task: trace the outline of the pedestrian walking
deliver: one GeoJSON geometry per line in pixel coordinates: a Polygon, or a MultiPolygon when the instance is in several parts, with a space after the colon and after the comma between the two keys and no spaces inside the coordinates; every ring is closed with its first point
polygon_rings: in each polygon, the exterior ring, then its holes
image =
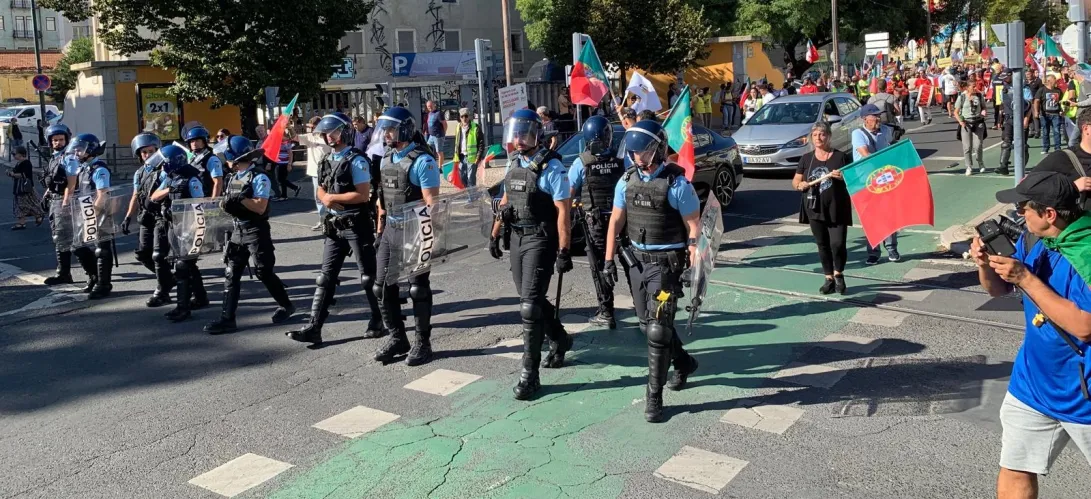
{"type": "Polygon", "coordinates": [[[27,158],[27,149],[22,146],[17,146],[12,149],[16,164],[12,171],[7,172],[8,176],[14,179],[13,192],[13,213],[17,222],[12,226],[11,231],[25,230],[26,226],[24,222],[27,217],[34,218],[36,225],[40,226],[44,219],[44,212],[41,206],[41,201],[35,191],[33,183],[34,177],[33,166],[27,158]]]}
{"type": "Polygon", "coordinates": [[[820,260],[825,276],[825,282],[819,291],[823,294],[846,293],[846,285],[843,273],[847,259],[847,230],[852,224],[851,198],[840,169],[850,163],[847,155],[840,151],[833,149],[830,143],[831,129],[827,122],[819,122],[811,127],[810,138],[815,150],[802,156],[792,182],[795,189],[803,193],[800,214],[800,222],[809,224],[817,246],[820,260]]]}
{"type": "Polygon", "coordinates": [[[426,102],[427,115],[426,119],[425,134],[427,145],[431,147],[436,156],[437,163],[442,166],[444,163],[444,148],[447,129],[447,124],[437,107],[434,101],[430,100],[426,102]]]}
{"type": "MultiPolygon", "coordinates": [[[[892,129],[879,123],[882,112],[874,104],[866,104],[859,109],[864,121],[863,127],[852,130],[851,138],[853,153],[853,162],[858,161],[889,146],[891,142],[892,129]]],[[[901,259],[898,250],[898,235],[896,232],[882,242],[888,253],[888,260],[895,263],[901,259]]],[[[868,257],[864,264],[871,265],[879,264],[881,253],[879,246],[873,247],[868,246],[868,257]]]]}
{"type": "Polygon", "coordinates": [[[14,150],[18,147],[23,146],[24,142],[23,136],[17,120],[13,118],[10,121],[10,125],[7,127],[9,131],[9,145],[8,152],[9,150],[8,159],[11,160],[14,156],[14,150]]]}
{"type": "Polygon", "coordinates": [[[955,116],[959,124],[965,167],[965,176],[973,175],[973,158],[976,157],[980,173],[985,173],[985,166],[983,162],[983,142],[987,135],[987,127],[985,122],[986,110],[983,96],[968,82],[961,82],[962,91],[954,102],[955,116]]]}
{"type": "Polygon", "coordinates": [[[463,186],[467,188],[477,185],[477,176],[478,162],[482,160],[485,142],[483,134],[477,123],[473,121],[469,108],[460,108],[459,113],[459,125],[456,131],[454,144],[456,159],[459,165],[458,172],[463,186]]]}
{"type": "Polygon", "coordinates": [[[959,82],[955,73],[955,69],[952,67],[942,74],[940,78],[940,83],[943,93],[943,103],[950,118],[955,118],[955,101],[959,93],[959,82]]]}
{"type": "Polygon", "coordinates": [[[1053,150],[1057,151],[1061,149],[1062,132],[1061,108],[1062,92],[1056,85],[1056,78],[1052,75],[1048,75],[1045,80],[1044,86],[1037,91],[1034,98],[1034,113],[1040,117],[1042,140],[1042,154],[1048,154],[1050,150],[1050,139],[1053,138],[1053,150]]]}

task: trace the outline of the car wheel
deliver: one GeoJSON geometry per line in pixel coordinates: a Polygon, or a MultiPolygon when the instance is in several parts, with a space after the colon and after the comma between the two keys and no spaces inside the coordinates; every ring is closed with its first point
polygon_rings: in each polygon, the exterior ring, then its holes
{"type": "Polygon", "coordinates": [[[716,170],[712,191],[723,208],[726,208],[732,201],[735,195],[736,182],[735,181],[735,174],[732,169],[726,166],[721,166],[716,170]]]}

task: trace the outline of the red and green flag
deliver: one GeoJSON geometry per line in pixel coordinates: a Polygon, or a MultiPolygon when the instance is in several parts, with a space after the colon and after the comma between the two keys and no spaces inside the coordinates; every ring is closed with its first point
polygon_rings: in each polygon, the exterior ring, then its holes
{"type": "Polygon", "coordinates": [[[1046,26],[1044,23],[1036,35],[1039,45],[1044,48],[1044,57],[1054,57],[1063,59],[1068,65],[1072,65],[1076,63],[1075,59],[1068,55],[1049,35],[1046,30],[1046,26]]]}
{"type": "Polygon", "coordinates": [[[588,39],[582,50],[578,60],[573,64],[570,85],[570,98],[573,103],[580,105],[597,106],[609,92],[606,75],[592,41],[588,39]]]}
{"type": "Polygon", "coordinates": [[[692,182],[695,170],[695,160],[694,143],[692,133],[692,119],[690,86],[686,86],[676,101],[663,125],[663,129],[666,133],[669,146],[677,152],[677,164],[685,170],[685,177],[692,182]]]}
{"type": "Polygon", "coordinates": [[[842,173],[869,244],[875,248],[885,239],[898,230],[915,225],[934,225],[934,205],[927,172],[911,140],[903,140],[868,157],[855,162],[843,168],[842,173]]]}
{"type": "Polygon", "coordinates": [[[264,156],[274,163],[278,161],[278,158],[286,130],[288,117],[292,115],[298,98],[298,92],[289,103],[282,114],[278,117],[272,128],[269,132],[261,147],[264,151],[264,156]]]}

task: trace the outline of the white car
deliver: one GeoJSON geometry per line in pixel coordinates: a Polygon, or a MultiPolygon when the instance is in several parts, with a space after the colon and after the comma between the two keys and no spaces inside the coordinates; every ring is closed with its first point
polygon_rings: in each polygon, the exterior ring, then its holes
{"type": "Polygon", "coordinates": [[[800,157],[814,148],[809,142],[810,128],[816,123],[823,120],[830,123],[832,132],[830,140],[833,148],[847,152],[851,149],[851,131],[862,124],[859,114],[860,103],[850,93],[818,93],[803,95],[791,95],[777,98],[764,105],[732,135],[738,145],[743,161],[743,171],[795,171],[800,157]]]}

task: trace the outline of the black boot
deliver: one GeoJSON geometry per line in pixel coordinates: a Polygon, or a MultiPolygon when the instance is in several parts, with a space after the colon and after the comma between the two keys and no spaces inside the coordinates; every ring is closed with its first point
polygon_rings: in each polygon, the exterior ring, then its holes
{"type": "Polygon", "coordinates": [[[333,287],[317,286],[312,303],[311,315],[308,324],[298,331],[292,331],[285,334],[294,341],[316,344],[322,343],[322,339],[321,335],[322,327],[329,314],[328,308],[333,298],[332,291],[333,287]]]}
{"type": "Polygon", "coordinates": [[[663,409],[662,390],[660,387],[659,391],[653,391],[652,387],[648,386],[646,390],[646,397],[645,418],[647,422],[654,423],[658,423],[663,421],[663,409]]]}
{"type": "Polygon", "coordinates": [[[543,323],[523,323],[523,332],[524,351],[522,360],[523,366],[519,381],[513,389],[514,398],[518,400],[528,400],[541,388],[538,369],[541,358],[541,349],[544,338],[543,323]]]}
{"type": "Polygon", "coordinates": [[[186,276],[179,275],[177,281],[176,286],[177,300],[175,308],[165,315],[171,322],[181,322],[191,317],[190,301],[192,296],[192,292],[191,288],[190,279],[186,276]]]}
{"type": "Polygon", "coordinates": [[[85,293],[91,293],[93,290],[98,280],[97,275],[96,262],[92,251],[85,248],[79,248],[75,253],[78,260],[87,277],[86,285],[80,290],[85,293]]]}
{"type": "Polygon", "coordinates": [[[374,354],[374,360],[385,364],[393,362],[395,358],[401,355],[405,355],[410,352],[411,348],[408,338],[404,329],[392,329],[390,337],[374,354]]]}
{"type": "Polygon", "coordinates": [[[203,278],[195,263],[190,273],[191,285],[193,296],[193,300],[190,305],[191,310],[199,310],[207,307],[210,303],[207,295],[207,291],[203,282],[203,278]]]}
{"type": "Polygon", "coordinates": [[[372,317],[369,321],[367,328],[362,336],[367,339],[379,338],[386,335],[386,331],[383,327],[381,319],[374,317],[372,317]]]}
{"type": "Polygon", "coordinates": [[[72,284],[73,280],[71,274],[71,251],[56,251],[57,264],[56,275],[44,279],[44,284],[48,286],[52,286],[64,284],[72,284]]]}
{"type": "Polygon", "coordinates": [[[698,369],[698,362],[696,358],[689,354],[683,349],[680,341],[676,340],[677,357],[673,360],[674,372],[667,384],[667,388],[673,391],[679,391],[685,388],[690,375],[698,369]]]}
{"type": "Polygon", "coordinates": [[[646,421],[655,423],[663,421],[663,409],[662,392],[670,365],[670,358],[669,348],[662,348],[649,345],[649,378],[647,386],[645,416],[646,421]]]}
{"type": "Polygon", "coordinates": [[[270,269],[268,273],[263,272],[263,283],[278,305],[278,306],[271,319],[274,324],[283,323],[292,317],[296,311],[296,307],[292,303],[283,283],[278,276],[274,273],[270,269]]]}
{"type": "Polygon", "coordinates": [[[226,280],[222,303],[222,310],[220,318],[204,327],[204,332],[214,335],[230,333],[237,331],[236,314],[241,288],[241,283],[237,286],[230,278],[226,280]]]}
{"type": "Polygon", "coordinates": [[[835,288],[836,292],[842,295],[845,295],[847,291],[847,287],[845,281],[844,274],[839,274],[835,276],[835,288]]]}
{"type": "Polygon", "coordinates": [[[614,315],[613,303],[608,303],[601,306],[595,315],[588,321],[593,324],[606,325],[611,330],[616,330],[616,323],[614,315]]]}
{"type": "Polygon", "coordinates": [[[425,364],[431,361],[433,357],[433,350],[430,342],[431,326],[430,322],[432,302],[429,290],[428,295],[413,300],[415,327],[414,341],[406,360],[407,366],[416,366],[425,364]]]}
{"type": "Polygon", "coordinates": [[[544,368],[556,369],[563,366],[565,355],[572,348],[573,342],[572,338],[567,332],[559,321],[553,320],[551,323],[548,334],[550,342],[549,345],[549,352],[540,365],[544,368]]]}
{"type": "Polygon", "coordinates": [[[89,299],[95,300],[105,298],[109,296],[112,290],[112,273],[113,263],[112,252],[108,249],[102,251],[100,255],[96,259],[97,272],[98,272],[96,283],[89,295],[89,299]]]}

